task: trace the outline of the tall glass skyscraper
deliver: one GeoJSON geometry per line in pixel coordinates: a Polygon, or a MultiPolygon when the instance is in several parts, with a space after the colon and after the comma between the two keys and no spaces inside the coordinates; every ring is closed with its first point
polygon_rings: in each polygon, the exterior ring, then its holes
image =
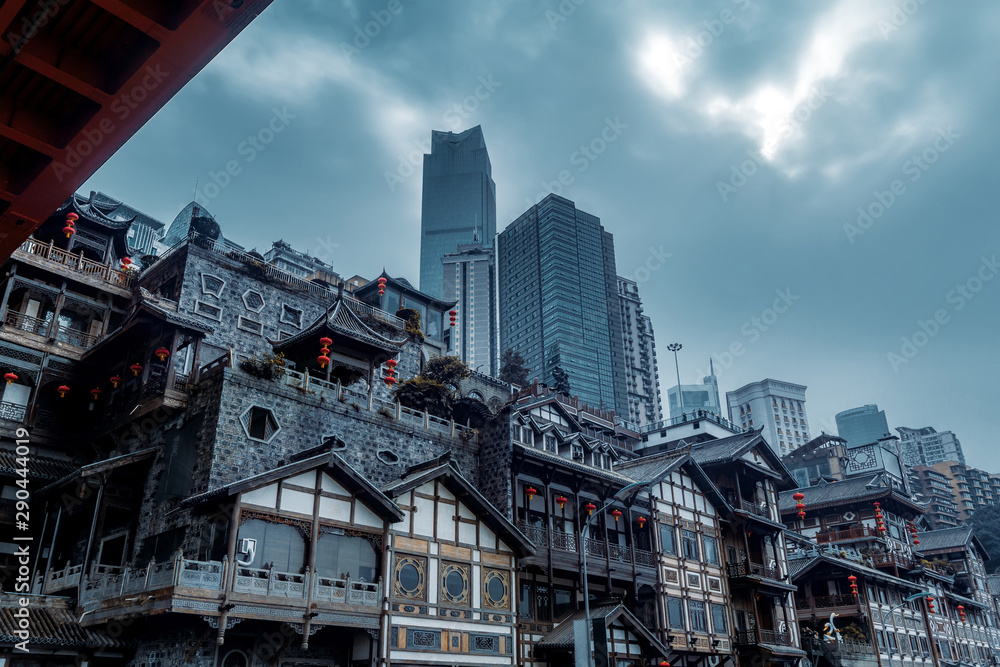
{"type": "Polygon", "coordinates": [[[535,377],[551,387],[555,384],[551,371],[558,366],[567,372],[571,392],[589,406],[611,409],[624,418],[629,415],[621,321],[613,238],[603,227],[597,217],[577,209],[573,202],[555,195],[549,195],[516,219],[498,236],[498,256],[501,353],[509,348],[520,352],[530,370],[529,379],[535,377]]]}
{"type": "Polygon", "coordinates": [[[463,360],[470,368],[495,377],[497,372],[496,338],[495,265],[494,250],[476,243],[458,246],[458,251],[444,256],[441,261],[443,266],[443,289],[447,301],[455,300],[457,326],[452,329],[450,347],[451,352],[463,360]]]}
{"type": "Polygon", "coordinates": [[[442,257],[450,253],[456,253],[459,245],[474,243],[474,231],[485,247],[492,248],[496,230],[496,190],[484,137],[480,125],[460,133],[433,131],[431,153],[424,155],[421,222],[420,273],[420,291],[437,298],[444,298],[442,280],[442,257]]]}
{"type": "Polygon", "coordinates": [[[835,419],[839,436],[847,441],[848,446],[856,446],[874,443],[883,437],[891,435],[887,422],[885,412],[878,409],[877,405],[871,404],[837,413],[835,419]]]}

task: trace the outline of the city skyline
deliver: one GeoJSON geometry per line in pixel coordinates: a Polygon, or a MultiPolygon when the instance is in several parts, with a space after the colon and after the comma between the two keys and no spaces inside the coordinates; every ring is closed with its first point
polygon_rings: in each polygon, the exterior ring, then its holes
{"type": "Polygon", "coordinates": [[[994,398],[991,333],[1000,301],[991,261],[1000,233],[990,226],[986,161],[997,138],[988,114],[997,92],[980,59],[989,34],[966,27],[994,25],[999,9],[984,2],[946,8],[927,3],[897,26],[890,2],[845,2],[781,12],[761,4],[724,2],[651,8],[628,4],[619,11],[583,4],[564,17],[555,1],[530,9],[500,2],[487,17],[457,4],[422,8],[408,4],[372,37],[361,39],[374,7],[317,3],[270,7],[79,190],[101,190],[167,223],[194,197],[228,229],[240,226],[240,242],[263,251],[279,238],[330,263],[343,275],[376,275],[384,264],[416,281],[420,199],[420,163],[432,128],[456,132],[481,124],[489,136],[500,229],[548,190],[559,191],[599,217],[616,237],[620,273],[637,281],[661,344],[682,341],[681,382],[698,382],[713,355],[722,392],[771,376],[808,385],[812,430],[833,433],[835,413],[863,403],[879,403],[896,425],[928,423],[957,432],[971,464],[983,466],[993,438],[986,407],[994,398]],[[584,69],[592,79],[587,93],[569,73],[584,69]],[[953,384],[961,368],[961,391],[940,395],[939,388],[953,384]],[[331,133],[330,119],[353,129],[331,133]],[[834,34],[836,45],[823,47],[822,34],[834,34]],[[500,27],[520,26],[516,40],[500,27]]]}

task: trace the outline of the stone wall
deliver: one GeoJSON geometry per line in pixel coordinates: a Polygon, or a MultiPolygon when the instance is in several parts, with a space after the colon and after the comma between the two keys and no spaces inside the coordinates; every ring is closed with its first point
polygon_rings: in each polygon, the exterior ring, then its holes
{"type": "Polygon", "coordinates": [[[513,493],[510,473],[512,465],[511,408],[507,406],[479,432],[480,450],[480,474],[478,478],[477,488],[489,501],[509,519],[513,521],[513,493]]]}

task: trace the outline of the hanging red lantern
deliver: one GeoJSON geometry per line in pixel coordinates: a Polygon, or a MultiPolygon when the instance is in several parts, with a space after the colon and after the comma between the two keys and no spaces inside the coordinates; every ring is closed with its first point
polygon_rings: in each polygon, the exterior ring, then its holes
{"type": "Polygon", "coordinates": [[[62,385],[57,388],[60,398],[65,398],[66,394],[68,394],[72,389],[66,385],[62,385]]]}
{"type": "Polygon", "coordinates": [[[668,662],[669,661],[663,660],[659,663],[660,667],[670,667],[670,663],[668,662]]]}
{"type": "Polygon", "coordinates": [[[592,503],[588,503],[584,505],[584,509],[588,512],[588,516],[593,514],[591,513],[598,508],[596,505],[592,503]]]}
{"type": "Polygon", "coordinates": [[[568,501],[568,500],[569,499],[564,496],[560,496],[555,499],[555,500],[559,505],[561,509],[564,509],[565,505],[568,501]]]}
{"type": "Polygon", "coordinates": [[[396,359],[390,358],[385,363],[385,365],[394,370],[394,369],[397,364],[398,363],[396,359]]]}
{"type": "Polygon", "coordinates": [[[391,388],[396,382],[396,378],[390,375],[386,377],[382,380],[391,388]]]}
{"type": "Polygon", "coordinates": [[[96,387],[89,391],[94,401],[98,400],[102,392],[100,389],[96,387]]]}
{"type": "Polygon", "coordinates": [[[385,292],[386,280],[384,277],[380,277],[377,282],[378,282],[378,292],[381,297],[385,292]]]}
{"type": "Polygon", "coordinates": [[[956,608],[959,613],[960,619],[964,624],[966,621],[966,615],[964,609],[966,608],[962,605],[958,605],[956,608]]]}
{"type": "Polygon", "coordinates": [[[532,486],[528,486],[525,490],[528,496],[529,501],[533,499],[534,495],[538,493],[537,489],[536,489],[532,486]]]}
{"type": "Polygon", "coordinates": [[[920,540],[918,539],[914,539],[913,542],[914,546],[918,545],[920,544],[920,540]]]}
{"type": "Polygon", "coordinates": [[[9,385],[18,380],[18,376],[12,372],[8,372],[4,374],[4,378],[9,385]]]}
{"type": "Polygon", "coordinates": [[[110,378],[110,382],[112,383],[113,387],[114,388],[118,388],[118,386],[121,381],[121,377],[115,375],[110,378]]]}
{"type": "Polygon", "coordinates": [[[134,376],[138,376],[139,372],[143,369],[142,365],[138,363],[134,363],[129,367],[131,371],[132,371],[134,376]]]}
{"type": "Polygon", "coordinates": [[[325,355],[321,355],[317,357],[317,361],[319,364],[321,369],[325,369],[326,365],[330,362],[330,358],[325,355]]]}
{"type": "Polygon", "coordinates": [[[796,508],[798,511],[798,515],[802,520],[806,515],[805,508],[803,501],[805,497],[803,493],[797,492],[792,496],[796,503],[796,508]]]}
{"type": "Polygon", "coordinates": [[[617,509],[616,509],[611,512],[611,515],[615,518],[615,522],[618,523],[619,519],[622,515],[621,511],[617,509]]]}
{"type": "Polygon", "coordinates": [[[320,353],[324,355],[329,356],[330,351],[330,347],[325,347],[321,348],[320,353]]]}
{"type": "Polygon", "coordinates": [[[120,270],[124,272],[128,270],[131,267],[132,261],[128,256],[121,258],[120,263],[120,270]]]}
{"type": "Polygon", "coordinates": [[[68,240],[75,232],[75,228],[67,222],[67,225],[62,228],[62,230],[68,240]]]}
{"type": "Polygon", "coordinates": [[[169,350],[163,347],[159,347],[161,348],[156,349],[154,353],[160,360],[161,362],[166,361],[170,354],[169,350]]]}
{"type": "Polygon", "coordinates": [[[79,215],[74,212],[69,212],[66,217],[67,224],[74,225],[77,220],[79,219],[79,215]]]}
{"type": "Polygon", "coordinates": [[[849,575],[848,579],[850,583],[850,587],[853,595],[857,598],[858,592],[857,583],[856,585],[857,577],[854,575],[849,575]]]}
{"type": "Polygon", "coordinates": [[[935,613],[934,600],[933,596],[928,596],[925,598],[927,605],[928,609],[930,613],[935,613]]]}
{"type": "Polygon", "coordinates": [[[637,519],[637,523],[639,524],[640,528],[643,528],[648,520],[643,516],[639,516],[637,519]]]}
{"type": "Polygon", "coordinates": [[[331,343],[333,342],[331,338],[327,337],[322,337],[319,341],[322,347],[328,347],[333,344],[331,343]]]}

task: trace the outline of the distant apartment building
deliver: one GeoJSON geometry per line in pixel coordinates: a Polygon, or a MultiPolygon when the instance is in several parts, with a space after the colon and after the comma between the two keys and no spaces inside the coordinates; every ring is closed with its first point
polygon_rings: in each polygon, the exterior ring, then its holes
{"type": "Polygon", "coordinates": [[[895,429],[899,432],[904,461],[909,466],[925,465],[931,466],[944,461],[956,461],[964,465],[966,461],[959,440],[952,431],[937,432],[933,427],[916,428],[899,427],[895,429]]]}
{"type": "Polygon", "coordinates": [[[703,377],[703,384],[680,385],[680,393],[676,385],[667,390],[669,410],[671,420],[696,411],[710,412],[719,416],[723,415],[718,387],[718,380],[714,373],[714,365],[710,358],[710,375],[703,377]]]}
{"type": "Polygon", "coordinates": [[[931,530],[955,527],[959,525],[959,510],[951,485],[952,479],[950,475],[928,466],[916,466],[909,469],[909,478],[914,501],[924,508],[923,519],[931,530]]]}
{"type": "Polygon", "coordinates": [[[967,521],[978,509],[1000,503],[1000,476],[983,470],[971,467],[957,461],[943,461],[930,466],[921,465],[910,468],[911,485],[918,486],[925,499],[931,499],[941,507],[942,517],[931,517],[936,521],[941,522],[933,527],[945,527],[950,520],[959,523],[967,521]]]}
{"type": "Polygon", "coordinates": [[[451,353],[462,359],[470,368],[495,377],[498,371],[498,361],[496,323],[496,277],[494,249],[477,242],[472,244],[459,245],[456,252],[444,255],[441,259],[443,271],[443,294],[446,300],[455,300],[456,326],[452,329],[451,353]]]}
{"type": "Polygon", "coordinates": [[[633,424],[640,426],[661,421],[662,411],[655,343],[651,319],[644,314],[636,282],[618,275],[618,292],[621,314],[626,376],[626,388],[628,400],[628,413],[626,419],[633,424]]]}
{"type": "Polygon", "coordinates": [[[869,404],[838,413],[835,417],[839,436],[845,440],[848,445],[862,445],[876,442],[881,438],[892,433],[889,429],[884,411],[880,411],[877,405],[869,404]]]}
{"type": "Polygon", "coordinates": [[[281,239],[272,243],[272,248],[263,255],[265,261],[300,278],[307,279],[314,278],[335,284],[339,277],[331,265],[318,258],[294,249],[286,242],[281,239]]]}
{"type": "Polygon", "coordinates": [[[772,379],[766,379],[759,382],[751,383],[726,394],[730,421],[745,428],[763,429],[762,436],[781,457],[810,441],[808,422],[805,410],[805,396],[806,386],[772,379]]]}

